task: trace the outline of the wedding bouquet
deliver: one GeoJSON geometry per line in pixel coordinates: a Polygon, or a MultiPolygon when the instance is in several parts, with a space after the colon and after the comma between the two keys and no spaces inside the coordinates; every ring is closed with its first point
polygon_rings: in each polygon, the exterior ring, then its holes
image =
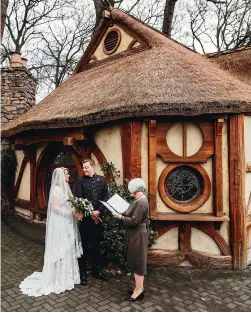
{"type": "Polygon", "coordinates": [[[81,213],[86,217],[91,215],[94,209],[91,202],[89,200],[82,198],[80,198],[72,196],[68,200],[70,203],[72,207],[76,212],[81,213]]]}

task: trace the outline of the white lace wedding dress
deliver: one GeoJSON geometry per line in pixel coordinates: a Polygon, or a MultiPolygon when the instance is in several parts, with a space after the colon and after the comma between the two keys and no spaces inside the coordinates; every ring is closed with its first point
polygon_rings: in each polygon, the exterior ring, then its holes
{"type": "Polygon", "coordinates": [[[36,297],[53,293],[57,294],[74,288],[74,284],[80,284],[79,268],[77,258],[79,258],[83,252],[76,218],[72,216],[72,210],[67,200],[70,194],[72,195],[69,187],[64,178],[64,172],[61,168],[57,168],[53,173],[50,194],[48,204],[46,228],[45,252],[44,257],[44,264],[42,272],[35,272],[26,278],[19,286],[23,294],[36,297]]]}

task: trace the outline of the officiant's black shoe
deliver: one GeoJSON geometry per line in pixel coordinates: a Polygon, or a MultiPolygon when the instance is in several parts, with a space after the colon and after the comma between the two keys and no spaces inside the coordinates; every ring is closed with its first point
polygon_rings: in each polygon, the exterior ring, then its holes
{"type": "Polygon", "coordinates": [[[143,300],[144,296],[144,291],[143,291],[135,298],[129,297],[125,298],[125,301],[133,302],[143,300]]]}
{"type": "Polygon", "coordinates": [[[102,272],[96,273],[95,271],[93,274],[92,272],[92,277],[96,278],[97,279],[103,280],[104,281],[108,281],[108,277],[102,272]]]}
{"type": "Polygon", "coordinates": [[[80,279],[80,284],[83,286],[87,285],[87,278],[88,277],[84,276],[80,279]]]}

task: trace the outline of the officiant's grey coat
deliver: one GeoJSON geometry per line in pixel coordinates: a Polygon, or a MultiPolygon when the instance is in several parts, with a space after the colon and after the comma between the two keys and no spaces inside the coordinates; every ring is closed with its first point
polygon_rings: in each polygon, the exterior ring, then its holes
{"type": "Polygon", "coordinates": [[[141,198],[136,200],[135,200],[130,204],[129,208],[125,211],[123,215],[124,217],[122,221],[123,225],[126,230],[125,243],[125,250],[126,258],[129,268],[132,272],[142,276],[146,274],[146,270],[148,247],[148,238],[147,227],[146,225],[148,216],[149,206],[147,198],[141,198]]]}

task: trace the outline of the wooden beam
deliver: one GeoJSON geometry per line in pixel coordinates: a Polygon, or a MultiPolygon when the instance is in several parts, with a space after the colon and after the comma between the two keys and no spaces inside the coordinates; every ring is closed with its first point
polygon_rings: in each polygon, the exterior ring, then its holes
{"type": "Polygon", "coordinates": [[[70,143],[74,140],[87,140],[86,135],[85,137],[83,128],[72,128],[70,129],[56,129],[50,130],[52,129],[42,130],[37,130],[33,131],[33,133],[28,136],[27,135],[22,135],[22,134],[17,136],[12,147],[13,150],[21,149],[32,144],[40,142],[50,142],[55,141],[64,142],[66,139],[66,144],[69,140],[65,138],[71,138],[70,143]]]}
{"type": "Polygon", "coordinates": [[[223,189],[222,168],[222,131],[224,119],[218,119],[215,124],[215,146],[214,163],[213,161],[214,167],[214,213],[217,217],[222,216],[223,216],[223,189]]]}
{"type": "Polygon", "coordinates": [[[13,197],[16,198],[19,190],[23,175],[25,167],[28,161],[28,156],[26,155],[24,155],[24,158],[23,158],[21,166],[19,171],[17,180],[14,188],[14,192],[13,197]]]}
{"type": "Polygon", "coordinates": [[[36,206],[35,205],[35,177],[36,159],[36,149],[37,148],[33,147],[26,152],[27,154],[28,160],[30,163],[30,202],[32,207],[36,206]]]}
{"type": "Polygon", "coordinates": [[[155,249],[150,249],[148,252],[148,256],[147,258],[148,264],[169,265],[180,265],[181,262],[188,260],[192,265],[200,267],[215,268],[232,268],[232,257],[230,256],[215,255],[199,251],[184,252],[184,253],[177,250],[175,251],[155,249]]]}
{"type": "Polygon", "coordinates": [[[153,217],[157,215],[157,204],[156,199],[157,185],[156,170],[157,172],[156,163],[156,156],[157,158],[156,151],[156,120],[151,120],[149,123],[148,137],[149,135],[148,142],[149,142],[148,146],[148,183],[149,195],[150,215],[153,216],[153,217]]]}
{"type": "Polygon", "coordinates": [[[189,252],[192,250],[191,245],[191,227],[190,225],[186,223],[179,226],[179,231],[178,240],[179,248],[181,252],[189,252]]]}
{"type": "Polygon", "coordinates": [[[158,213],[157,215],[153,216],[154,221],[155,220],[170,221],[195,221],[214,222],[219,222],[228,221],[230,220],[228,216],[225,216],[217,217],[212,214],[195,213],[187,214],[164,213],[158,213]]]}
{"type": "Polygon", "coordinates": [[[131,121],[125,123],[121,125],[121,146],[122,150],[123,168],[123,179],[130,179],[138,177],[141,177],[141,121],[131,121]]]}
{"type": "Polygon", "coordinates": [[[65,137],[63,142],[64,146],[74,146],[76,141],[77,140],[73,137],[65,137]]]}
{"type": "Polygon", "coordinates": [[[234,115],[229,118],[230,123],[229,130],[229,163],[230,185],[229,183],[230,191],[230,204],[231,230],[231,238],[233,258],[233,268],[237,270],[242,270],[246,268],[247,264],[247,239],[246,230],[245,207],[245,172],[244,139],[244,117],[243,113],[238,115],[234,115]]]}

